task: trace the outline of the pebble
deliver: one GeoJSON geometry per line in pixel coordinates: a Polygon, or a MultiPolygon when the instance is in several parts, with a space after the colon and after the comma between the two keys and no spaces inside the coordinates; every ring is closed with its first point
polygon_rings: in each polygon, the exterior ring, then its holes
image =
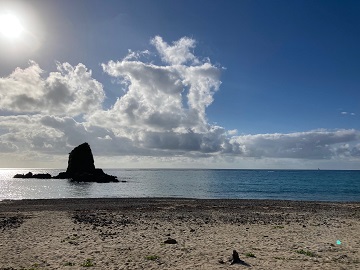
{"type": "Polygon", "coordinates": [[[166,244],[177,244],[177,241],[175,239],[169,238],[163,242],[166,244]]]}

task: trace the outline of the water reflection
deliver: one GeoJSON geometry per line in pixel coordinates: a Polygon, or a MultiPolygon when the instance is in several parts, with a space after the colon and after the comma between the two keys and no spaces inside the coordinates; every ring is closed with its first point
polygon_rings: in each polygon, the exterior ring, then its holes
{"type": "Polygon", "coordinates": [[[69,180],[67,180],[67,182],[69,190],[68,189],[70,197],[92,197],[90,196],[92,192],[91,191],[93,183],[85,182],[76,182],[69,180]]]}

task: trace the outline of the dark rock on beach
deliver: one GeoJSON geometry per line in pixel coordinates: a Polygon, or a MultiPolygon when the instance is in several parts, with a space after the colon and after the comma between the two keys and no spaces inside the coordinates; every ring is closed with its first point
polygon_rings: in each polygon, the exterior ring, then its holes
{"type": "Polygon", "coordinates": [[[177,244],[177,241],[175,239],[169,238],[163,242],[166,244],[177,244]]]}

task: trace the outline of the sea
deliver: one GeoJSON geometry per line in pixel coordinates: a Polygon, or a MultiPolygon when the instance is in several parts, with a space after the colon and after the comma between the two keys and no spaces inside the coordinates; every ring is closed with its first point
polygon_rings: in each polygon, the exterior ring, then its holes
{"type": "Polygon", "coordinates": [[[69,198],[126,198],[149,197],[191,198],[208,199],[259,199],[282,200],[315,201],[354,202],[360,202],[360,171],[354,170],[236,170],[208,169],[103,169],[106,173],[117,176],[120,181],[119,183],[78,183],[63,179],[25,179],[13,178],[14,175],[19,173],[23,174],[30,171],[34,173],[48,173],[54,176],[65,170],[55,169],[0,169],[0,200],[42,199],[69,198]]]}

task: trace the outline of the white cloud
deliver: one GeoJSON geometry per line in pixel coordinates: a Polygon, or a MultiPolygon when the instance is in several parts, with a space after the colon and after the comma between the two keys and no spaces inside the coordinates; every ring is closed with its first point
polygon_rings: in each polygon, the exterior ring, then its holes
{"type": "Polygon", "coordinates": [[[353,116],[357,115],[353,112],[342,111],[341,114],[342,115],[349,115],[353,116]]]}
{"type": "Polygon", "coordinates": [[[238,132],[238,130],[236,129],[232,130],[228,130],[227,133],[228,135],[233,136],[237,134],[238,132]]]}
{"type": "MultiPolygon", "coordinates": [[[[128,88],[125,94],[119,98],[111,109],[105,112],[99,111],[90,117],[90,121],[100,125],[109,126],[117,126],[119,130],[130,127],[137,131],[142,130],[154,132],[173,132],[181,134],[186,133],[190,130],[196,132],[204,133],[208,132],[209,127],[206,116],[206,109],[213,101],[213,95],[220,87],[220,70],[209,62],[185,65],[186,61],[194,58],[189,56],[189,50],[182,48],[196,44],[192,39],[184,38],[175,43],[176,50],[171,49],[165,59],[172,58],[172,54],[176,54],[176,57],[184,60],[166,60],[172,65],[157,65],[150,63],[146,63],[135,60],[131,61],[126,57],[121,61],[110,61],[102,66],[105,72],[110,75],[124,81],[128,88]]],[[[159,36],[153,40],[160,54],[168,49],[159,36]]]]}
{"type": "Polygon", "coordinates": [[[74,116],[89,112],[100,108],[105,96],[102,85],[97,81],[91,77],[91,72],[82,63],[74,67],[67,63],[57,64],[58,72],[52,72],[45,78],[41,77],[44,73],[37,63],[30,61],[30,66],[24,69],[18,68],[10,75],[4,78],[0,78],[0,108],[6,111],[28,113],[45,113],[61,115],[69,115],[74,116]]]}
{"type": "Polygon", "coordinates": [[[142,57],[150,56],[150,54],[151,54],[149,50],[145,50],[140,52],[132,51],[130,48],[128,51],[128,55],[124,57],[124,59],[122,60],[127,61],[134,60],[138,60],[142,57]]]}
{"type": "Polygon", "coordinates": [[[139,150],[135,147],[131,141],[125,138],[119,136],[115,136],[112,131],[86,123],[80,123],[69,117],[65,117],[42,115],[41,114],[29,116],[0,116],[0,124],[3,130],[0,136],[1,141],[0,148],[11,152],[18,151],[19,154],[27,152],[35,152],[59,155],[67,155],[72,148],[86,141],[92,146],[93,151],[101,155],[128,155],[141,154],[139,150]]]}
{"type": "Polygon", "coordinates": [[[0,104],[3,114],[0,119],[0,160],[4,164],[14,164],[24,162],[35,164],[31,159],[45,162],[49,159],[54,165],[52,157],[57,156],[64,162],[69,151],[75,146],[85,141],[90,143],[96,158],[100,158],[104,162],[109,162],[107,166],[119,166],[119,160],[144,162],[151,165],[157,164],[162,167],[168,167],[174,164],[192,167],[251,167],[251,163],[265,167],[278,166],[282,167],[291,166],[300,167],[309,160],[308,166],[312,166],[314,161],[352,161],[360,159],[360,136],[358,130],[319,130],[282,134],[237,135],[239,130],[227,130],[220,126],[209,123],[206,112],[221,84],[220,78],[221,68],[213,65],[209,59],[201,61],[192,53],[196,44],[195,40],[185,37],[169,45],[157,36],[151,42],[157,53],[148,51],[138,52],[129,51],[129,54],[119,61],[112,60],[102,65],[104,72],[114,78],[124,83],[125,92],[119,87],[119,97],[108,110],[103,110],[102,106],[105,96],[102,84],[92,77],[92,73],[82,63],[72,67],[69,63],[58,63],[57,70],[46,75],[36,62],[31,62],[28,68],[15,70],[10,76],[0,79],[0,104]],[[149,59],[156,54],[160,56],[163,63],[149,59]],[[9,163],[9,154],[14,161],[9,163]]]}
{"type": "Polygon", "coordinates": [[[195,48],[196,44],[195,40],[187,37],[184,37],[174,42],[172,46],[167,44],[160,36],[157,36],[150,41],[155,46],[163,61],[169,64],[174,65],[179,65],[187,63],[185,62],[190,62],[193,64],[199,63],[199,61],[191,51],[191,50],[195,48]]]}
{"type": "MultiPolygon", "coordinates": [[[[3,153],[9,153],[14,152],[18,149],[16,145],[10,142],[6,142],[0,141],[0,152],[3,153]]],[[[0,136],[1,139],[3,140],[2,136],[0,136]]]]}
{"type": "Polygon", "coordinates": [[[344,144],[348,144],[348,147],[355,149],[355,146],[349,147],[360,140],[360,132],[355,130],[340,130],[334,131],[316,130],[314,131],[293,133],[287,134],[269,134],[247,135],[233,137],[230,141],[231,144],[237,144],[239,147],[239,154],[246,157],[252,157],[261,158],[265,157],[278,158],[315,159],[329,159],[338,157],[344,144]]]}

